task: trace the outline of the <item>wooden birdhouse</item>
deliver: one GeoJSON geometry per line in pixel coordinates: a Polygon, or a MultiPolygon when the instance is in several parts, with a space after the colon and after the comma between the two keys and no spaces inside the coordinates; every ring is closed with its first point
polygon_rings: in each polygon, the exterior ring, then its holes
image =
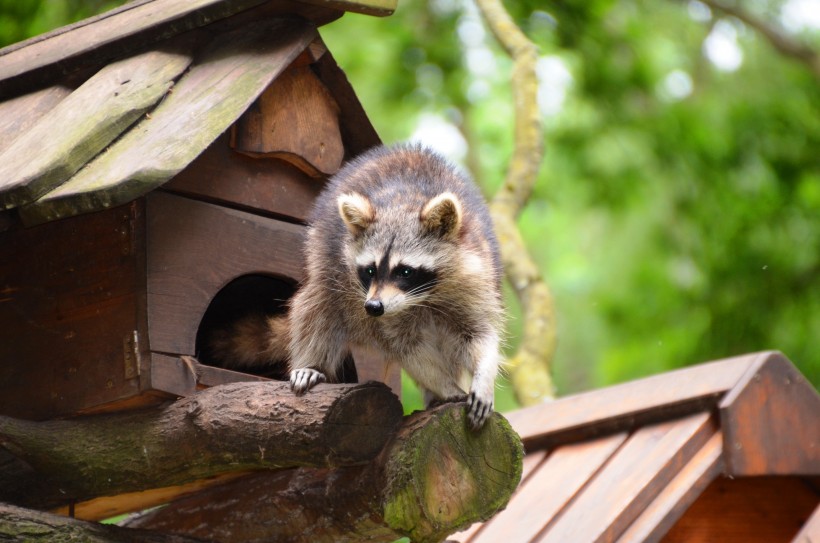
{"type": "MultiPolygon", "coordinates": [[[[395,5],[388,0],[322,1],[190,1],[153,0],[137,2],[0,51],[0,414],[38,419],[139,406],[190,393],[203,386],[257,377],[201,365],[190,356],[207,360],[207,332],[245,311],[280,312],[303,276],[302,245],[307,214],[327,179],[347,160],[380,142],[345,76],[320,38],[316,27],[340,17],[345,10],[388,15],[395,5]]],[[[397,391],[398,373],[375,363],[356,366],[359,380],[386,380],[397,391]]]]}

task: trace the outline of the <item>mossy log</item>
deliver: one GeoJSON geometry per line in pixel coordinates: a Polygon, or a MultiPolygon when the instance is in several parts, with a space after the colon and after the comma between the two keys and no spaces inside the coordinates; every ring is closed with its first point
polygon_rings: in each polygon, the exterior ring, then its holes
{"type": "Polygon", "coordinates": [[[17,541],[29,543],[43,542],[52,543],[74,542],[93,543],[196,543],[201,540],[176,535],[156,533],[81,521],[65,517],[4,504],[0,504],[0,541],[17,541]]]}
{"type": "Polygon", "coordinates": [[[501,415],[495,413],[479,432],[469,431],[463,404],[449,404],[433,410],[416,413],[406,418],[399,431],[373,463],[363,466],[328,469],[298,469],[254,474],[182,499],[130,521],[129,526],[210,539],[224,543],[273,541],[350,543],[359,541],[388,542],[407,535],[416,543],[441,541],[448,535],[491,516],[506,505],[521,477],[523,450],[520,439],[501,415]]]}
{"type": "MultiPolygon", "coordinates": [[[[320,385],[304,396],[295,396],[284,382],[242,382],[213,387],[157,410],[91,416],[66,420],[36,422],[0,417],[0,445],[30,465],[40,480],[50,481],[67,503],[103,496],[176,485],[220,474],[245,470],[302,466],[327,467],[362,464],[375,457],[402,422],[401,404],[387,386],[374,382],[355,385],[320,385]]],[[[0,500],[36,508],[37,502],[21,484],[9,484],[9,491],[0,488],[0,500]]]]}

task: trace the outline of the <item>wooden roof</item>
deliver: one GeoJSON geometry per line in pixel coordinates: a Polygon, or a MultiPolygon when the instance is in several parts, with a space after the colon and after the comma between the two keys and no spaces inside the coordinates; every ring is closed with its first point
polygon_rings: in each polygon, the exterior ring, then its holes
{"type": "Polygon", "coordinates": [[[463,542],[623,542],[664,541],[735,541],[727,536],[717,539],[680,537],[680,533],[695,522],[688,519],[705,511],[718,512],[719,522],[730,523],[733,499],[754,500],[764,528],[758,527],[752,518],[742,520],[756,533],[743,535],[741,541],[804,541],[804,534],[820,527],[820,396],[788,360],[777,352],[767,352],[714,362],[574,396],[507,414],[526,445],[522,482],[506,509],[489,521],[452,536],[451,540],[463,542]],[[792,522],[778,523],[779,513],[792,522]],[[804,521],[803,534],[792,540],[804,521]],[[744,485],[729,492],[726,485],[744,485]]]}
{"type": "Polygon", "coordinates": [[[315,27],[338,17],[347,9],[387,15],[395,5],[395,0],[311,0],[304,3],[290,0],[137,0],[110,12],[0,50],[0,227],[4,221],[2,209],[15,209],[25,224],[34,224],[129,202],[170,180],[224,133],[281,73],[298,58],[309,57],[305,63],[324,59],[318,74],[339,104],[341,123],[359,127],[341,127],[347,149],[360,150],[379,141],[342,73],[320,41],[315,27]]]}

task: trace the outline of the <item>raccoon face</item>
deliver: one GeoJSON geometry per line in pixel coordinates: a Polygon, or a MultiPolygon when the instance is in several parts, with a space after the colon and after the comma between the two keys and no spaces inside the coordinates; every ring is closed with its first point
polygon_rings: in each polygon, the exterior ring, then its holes
{"type": "Polygon", "coordinates": [[[368,293],[364,306],[365,310],[370,316],[377,317],[386,313],[391,314],[396,313],[407,307],[420,303],[426,295],[436,284],[436,272],[426,267],[416,267],[399,262],[391,267],[389,260],[389,255],[385,255],[379,263],[373,262],[357,267],[358,277],[363,289],[368,293]]]}
{"type": "Polygon", "coordinates": [[[364,308],[369,315],[374,317],[399,313],[405,309],[422,303],[438,282],[435,253],[446,245],[445,241],[454,241],[458,236],[462,220],[462,211],[460,203],[454,194],[446,192],[431,198],[419,211],[390,209],[384,212],[385,218],[381,221],[377,220],[377,211],[368,199],[356,193],[340,195],[337,203],[340,215],[353,239],[360,243],[360,249],[355,257],[356,274],[366,296],[364,308]]]}

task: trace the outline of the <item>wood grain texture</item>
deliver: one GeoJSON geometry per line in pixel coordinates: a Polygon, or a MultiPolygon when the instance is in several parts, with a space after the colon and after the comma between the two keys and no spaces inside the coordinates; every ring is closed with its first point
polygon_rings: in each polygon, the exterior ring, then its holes
{"type": "Polygon", "coordinates": [[[28,203],[63,183],[156,104],[167,93],[174,81],[190,64],[191,58],[187,47],[175,47],[167,50],[144,53],[106,66],[53,108],[22,134],[0,156],[0,206],[8,208],[28,203]]]}
{"type": "Polygon", "coordinates": [[[182,484],[224,473],[255,469],[301,466],[334,466],[363,464],[374,458],[397,429],[402,417],[400,401],[381,383],[350,385],[317,385],[309,394],[295,396],[287,383],[269,382],[235,383],[207,389],[160,409],[39,422],[0,417],[0,444],[22,459],[61,489],[67,502],[182,484]]]}
{"type": "Polygon", "coordinates": [[[529,448],[547,447],[608,433],[697,412],[714,407],[722,396],[741,379],[750,365],[758,363],[776,353],[762,352],[694,366],[626,383],[562,398],[550,403],[523,409],[509,414],[511,422],[529,448]]]}
{"type": "Polygon", "coordinates": [[[710,483],[718,477],[723,467],[722,456],[723,435],[717,431],[683,468],[618,539],[618,543],[651,543],[659,541],[679,519],[710,483]]]}
{"type": "Polygon", "coordinates": [[[535,540],[545,527],[552,524],[573,499],[626,441],[627,435],[622,433],[592,441],[559,447],[538,468],[525,483],[520,486],[508,508],[488,523],[486,527],[471,542],[491,543],[501,541],[512,541],[524,543],[535,540]]]}
{"type": "Polygon", "coordinates": [[[219,36],[202,54],[197,55],[196,63],[174,87],[172,93],[147,117],[143,119],[68,182],[21,210],[21,216],[29,223],[69,216],[126,202],[145,194],[172,178],[190,163],[238,118],[270,83],[315,37],[315,29],[310,23],[293,20],[274,19],[255,23],[239,30],[219,36]]]}
{"type": "MultiPolygon", "coordinates": [[[[516,497],[520,492],[525,483],[547,457],[547,450],[540,450],[525,454],[523,461],[521,481],[518,488],[511,499],[511,503],[515,503],[516,497]]],[[[448,536],[447,541],[452,541],[462,543],[471,542],[478,532],[504,514],[503,512],[484,523],[476,523],[467,529],[448,536]]]]}
{"type": "Polygon", "coordinates": [[[73,89],[67,86],[57,85],[34,91],[0,103],[0,155],[19,137],[47,113],[53,109],[57,104],[71,94],[73,89]]]}
{"type": "Polygon", "coordinates": [[[92,214],[67,223],[51,223],[36,227],[0,233],[0,326],[0,413],[25,418],[44,418],[71,414],[84,408],[133,396],[139,389],[139,380],[126,365],[126,342],[136,332],[145,338],[145,323],[137,311],[140,294],[145,289],[144,248],[141,201],[122,207],[92,214]]]}
{"type": "Polygon", "coordinates": [[[417,413],[405,418],[397,434],[374,461],[365,466],[330,470],[300,469],[253,475],[178,501],[138,519],[130,525],[203,537],[227,543],[274,541],[322,543],[351,543],[365,541],[390,543],[405,535],[419,543],[436,543],[458,527],[490,516],[506,502],[518,482],[521,472],[521,442],[500,414],[494,414],[479,432],[468,431],[464,405],[448,404],[435,409],[417,413]],[[228,500],[232,507],[223,507],[228,500]],[[247,522],[250,517],[259,522],[247,522]]]}
{"type": "Polygon", "coordinates": [[[792,542],[820,502],[820,496],[803,481],[795,477],[751,477],[734,479],[718,478],[710,485],[663,539],[663,543],[787,543],[792,542]]]}
{"type": "Polygon", "coordinates": [[[812,384],[782,355],[776,354],[767,358],[761,364],[750,367],[741,381],[720,403],[721,425],[726,438],[727,472],[735,476],[774,475],[820,475],[820,397],[812,384]]]}
{"type": "Polygon", "coordinates": [[[222,0],[152,0],[131,3],[101,15],[0,50],[0,84],[0,95],[13,90],[17,86],[9,85],[20,76],[59,64],[63,70],[79,57],[89,57],[88,62],[111,58],[113,49],[118,47],[118,54],[133,48],[137,41],[143,47],[152,42],[178,34],[234,14],[264,2],[266,0],[234,0],[229,2],[222,0]]]}
{"type": "Polygon", "coordinates": [[[298,283],[304,273],[302,251],[305,227],[156,191],[147,196],[147,270],[148,324],[152,351],[182,355],[195,355],[196,335],[199,324],[208,306],[220,289],[239,276],[250,274],[269,275],[298,283]]]}
{"type": "Polygon", "coordinates": [[[712,435],[716,430],[708,412],[673,421],[644,427],[634,433],[575,499],[571,508],[567,509],[538,541],[545,543],[576,541],[594,542],[613,541],[629,526],[712,435]]]}
{"type": "Polygon", "coordinates": [[[309,177],[291,165],[276,159],[253,158],[234,152],[229,145],[229,135],[226,133],[217,138],[210,146],[185,169],[164,185],[163,189],[192,197],[245,209],[254,212],[295,221],[305,221],[316,197],[324,186],[323,182],[309,177]]]}
{"type": "Polygon", "coordinates": [[[129,529],[116,526],[91,523],[43,512],[30,510],[0,503],[0,537],[7,541],[24,541],[28,542],[43,541],[57,542],[72,541],[82,541],[86,543],[132,543],[136,542],[147,543],[197,543],[197,540],[181,536],[129,529]]]}
{"type": "Polygon", "coordinates": [[[310,66],[294,66],[287,70],[265,91],[232,127],[232,148],[249,156],[279,158],[292,164],[312,177],[320,177],[334,174],[340,167],[345,154],[339,126],[339,108],[328,90],[314,74],[310,66]]]}

